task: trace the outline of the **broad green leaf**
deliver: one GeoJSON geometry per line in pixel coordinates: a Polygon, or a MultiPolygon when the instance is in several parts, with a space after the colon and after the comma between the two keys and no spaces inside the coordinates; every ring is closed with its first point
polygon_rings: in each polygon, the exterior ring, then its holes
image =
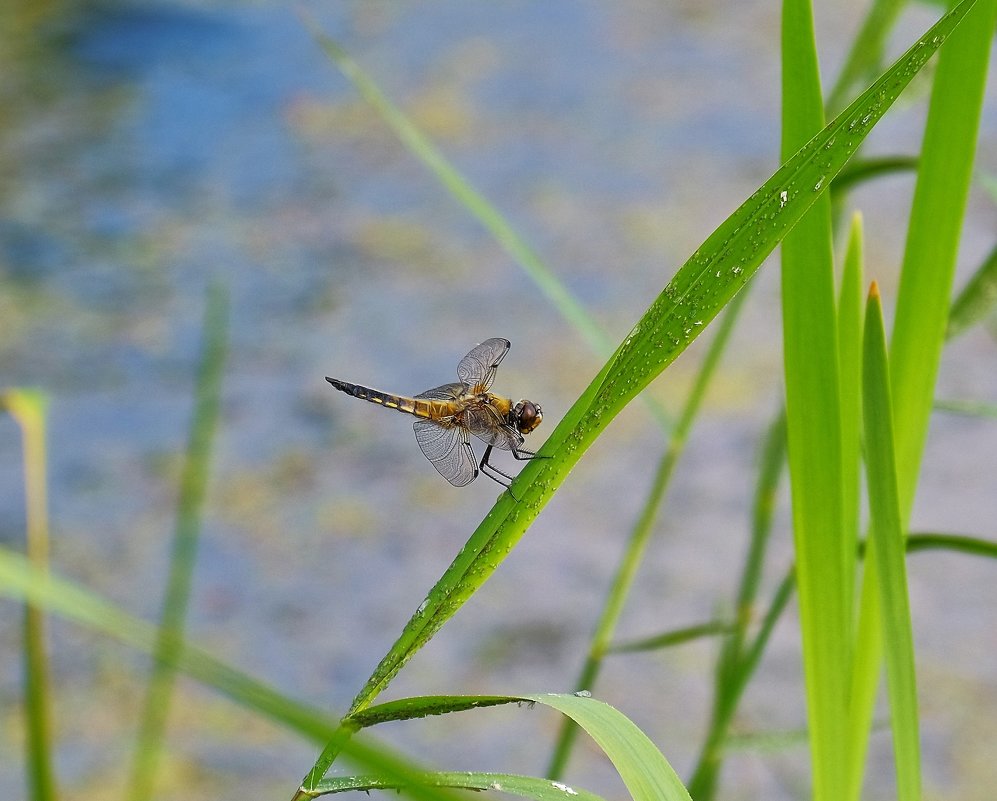
{"type": "Polygon", "coordinates": [[[638,727],[619,711],[603,702],[581,695],[543,694],[528,696],[531,700],[555,709],[568,716],[589,735],[612,762],[634,801],[690,801],[690,796],[669,763],[654,744],[638,727]]]}
{"type": "Polygon", "coordinates": [[[907,587],[904,543],[894,450],[892,401],[881,305],[877,285],[873,283],[867,306],[863,355],[863,402],[864,436],[871,522],[871,557],[874,553],[875,575],[867,577],[878,586],[886,661],[899,801],[921,801],[920,753],[913,638],[907,587]]]}
{"type": "MultiPolygon", "coordinates": [[[[420,606],[352,703],[349,714],[355,714],[370,705],[403,666],[496,570],[581,457],[614,417],[668,366],[695,338],[745,284],[787,232],[813,204],[900,93],[965,15],[975,0],[965,0],[942,19],[833,122],[813,138],[705,240],[703,244],[680,269],[541,447],[540,457],[527,463],[508,492],[504,492],[420,606]]],[[[307,776],[303,786],[312,787],[322,778],[336,757],[336,744],[330,742],[307,776]]]]}

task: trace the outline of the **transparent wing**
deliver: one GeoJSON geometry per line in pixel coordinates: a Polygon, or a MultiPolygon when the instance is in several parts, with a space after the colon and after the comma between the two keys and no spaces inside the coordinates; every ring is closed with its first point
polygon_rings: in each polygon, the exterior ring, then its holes
{"type": "Polygon", "coordinates": [[[421,399],[449,400],[453,400],[461,396],[464,391],[464,385],[460,383],[449,383],[425,391],[413,397],[421,399]]]}
{"type": "Polygon", "coordinates": [[[484,404],[468,405],[465,410],[463,420],[469,431],[484,442],[498,449],[510,451],[519,448],[524,442],[524,437],[512,427],[504,423],[492,407],[484,404]]]}
{"type": "Polygon", "coordinates": [[[446,425],[430,420],[419,419],[414,424],[414,433],[421,450],[441,475],[453,485],[458,487],[466,485],[475,479],[478,473],[477,464],[470,442],[468,432],[462,428],[446,425]]]}
{"type": "Polygon", "coordinates": [[[484,392],[490,387],[494,380],[496,369],[510,348],[510,342],[503,338],[491,338],[476,346],[459,362],[457,369],[457,375],[461,382],[468,387],[475,388],[475,392],[484,392]]]}

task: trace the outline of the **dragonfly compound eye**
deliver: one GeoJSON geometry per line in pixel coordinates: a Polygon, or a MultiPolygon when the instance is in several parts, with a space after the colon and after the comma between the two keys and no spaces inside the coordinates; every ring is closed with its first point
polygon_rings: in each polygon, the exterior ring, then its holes
{"type": "Polygon", "coordinates": [[[516,426],[522,434],[529,434],[539,425],[542,420],[542,410],[540,405],[527,400],[522,400],[515,406],[515,412],[516,426]]]}

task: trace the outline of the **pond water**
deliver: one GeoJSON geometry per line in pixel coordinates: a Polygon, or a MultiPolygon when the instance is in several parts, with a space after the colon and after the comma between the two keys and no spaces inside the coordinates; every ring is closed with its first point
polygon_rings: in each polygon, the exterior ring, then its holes
{"type": "MultiPolygon", "coordinates": [[[[341,712],[493,501],[499,487],[482,479],[461,491],[448,486],[421,457],[407,420],[333,392],[326,374],[405,394],[453,380],[456,361],[475,343],[495,335],[513,341],[497,389],[543,402],[546,421],[530,439],[538,446],[601,364],[512,261],[400,146],[323,55],[293,10],[276,2],[38,3],[6,0],[0,24],[0,386],[37,385],[51,395],[49,468],[54,568],[142,617],[157,615],[169,552],[178,471],[191,410],[206,288],[219,281],[231,296],[231,322],[221,421],[190,612],[189,635],[232,664],[322,708],[341,712]]],[[[777,3],[512,2],[495,5],[440,2],[311,4],[307,8],[512,222],[616,342],[708,233],[775,168],[778,149],[777,3]]],[[[570,691],[608,581],[664,444],[645,408],[635,403],[597,443],[496,576],[397,678],[388,695],[570,691]]],[[[774,263],[764,267],[672,490],[620,635],[635,636],[702,622],[727,603],[745,545],[757,442],[779,402],[778,274],[774,263]]],[[[950,799],[982,799],[997,782],[993,749],[997,716],[997,587],[991,566],[966,557],[927,555],[910,560],[930,788],[950,799]]],[[[145,660],[114,643],[53,620],[59,775],[73,798],[119,798],[140,707],[145,660]]],[[[315,748],[183,680],[175,700],[159,799],[284,797],[315,757],[315,748]]],[[[611,661],[594,693],[633,717],[685,776],[693,761],[708,711],[713,644],[611,661]]],[[[993,423],[939,415],[933,430],[914,527],[993,536],[997,437],[993,423]]],[[[382,735],[422,760],[450,768],[542,773],[557,720],[545,712],[509,709],[388,727],[382,735]]],[[[782,623],[738,725],[744,732],[797,730],[804,722],[795,616],[782,623]]],[[[0,619],[0,798],[23,796],[18,610],[4,602],[0,619]]],[[[870,272],[892,297],[912,181],[896,177],[855,195],[868,220],[870,272]]],[[[805,752],[732,754],[724,784],[726,799],[805,797],[805,752]]],[[[993,339],[976,330],[947,350],[940,396],[997,399],[993,339]]],[[[5,417],[0,422],[0,543],[19,547],[23,536],[19,434],[5,417]]],[[[818,28],[831,76],[861,13],[861,3],[819,8],[818,28]]],[[[993,243],[993,203],[975,192],[959,272],[964,277],[993,243]]],[[[917,146],[924,105],[910,102],[892,114],[871,146],[882,153],[917,146]]],[[[614,798],[623,793],[607,765],[582,743],[569,780],[614,798]]],[[[678,408],[703,350],[697,342],[652,389],[663,405],[678,408]]],[[[995,108],[989,104],[981,137],[980,170],[997,174],[995,108]]],[[[876,735],[872,785],[887,798],[890,785],[888,734],[876,735]]],[[[790,558],[784,498],[769,579],[776,582],[790,558]]],[[[910,41],[931,22],[931,11],[917,8],[903,20],[897,41],[910,41]]]]}

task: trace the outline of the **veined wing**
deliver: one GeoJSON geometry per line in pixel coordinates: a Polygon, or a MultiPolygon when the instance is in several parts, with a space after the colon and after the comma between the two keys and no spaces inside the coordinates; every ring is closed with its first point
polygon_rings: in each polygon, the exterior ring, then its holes
{"type": "Polygon", "coordinates": [[[503,421],[491,406],[483,404],[471,404],[464,411],[463,420],[468,430],[477,437],[489,445],[502,450],[510,451],[518,448],[525,442],[522,434],[503,421]]]}
{"type": "Polygon", "coordinates": [[[469,434],[466,429],[421,418],[414,423],[414,433],[421,450],[441,475],[453,485],[459,487],[466,485],[475,479],[478,473],[477,464],[470,442],[469,434]]]}
{"type": "Polygon", "coordinates": [[[462,383],[473,390],[475,394],[487,391],[493,383],[497,367],[510,349],[510,342],[503,338],[491,338],[476,346],[458,363],[457,374],[462,383]]]}
{"type": "Polygon", "coordinates": [[[449,383],[425,391],[413,397],[420,399],[443,400],[451,401],[460,397],[465,391],[464,385],[460,383],[449,383]]]}

